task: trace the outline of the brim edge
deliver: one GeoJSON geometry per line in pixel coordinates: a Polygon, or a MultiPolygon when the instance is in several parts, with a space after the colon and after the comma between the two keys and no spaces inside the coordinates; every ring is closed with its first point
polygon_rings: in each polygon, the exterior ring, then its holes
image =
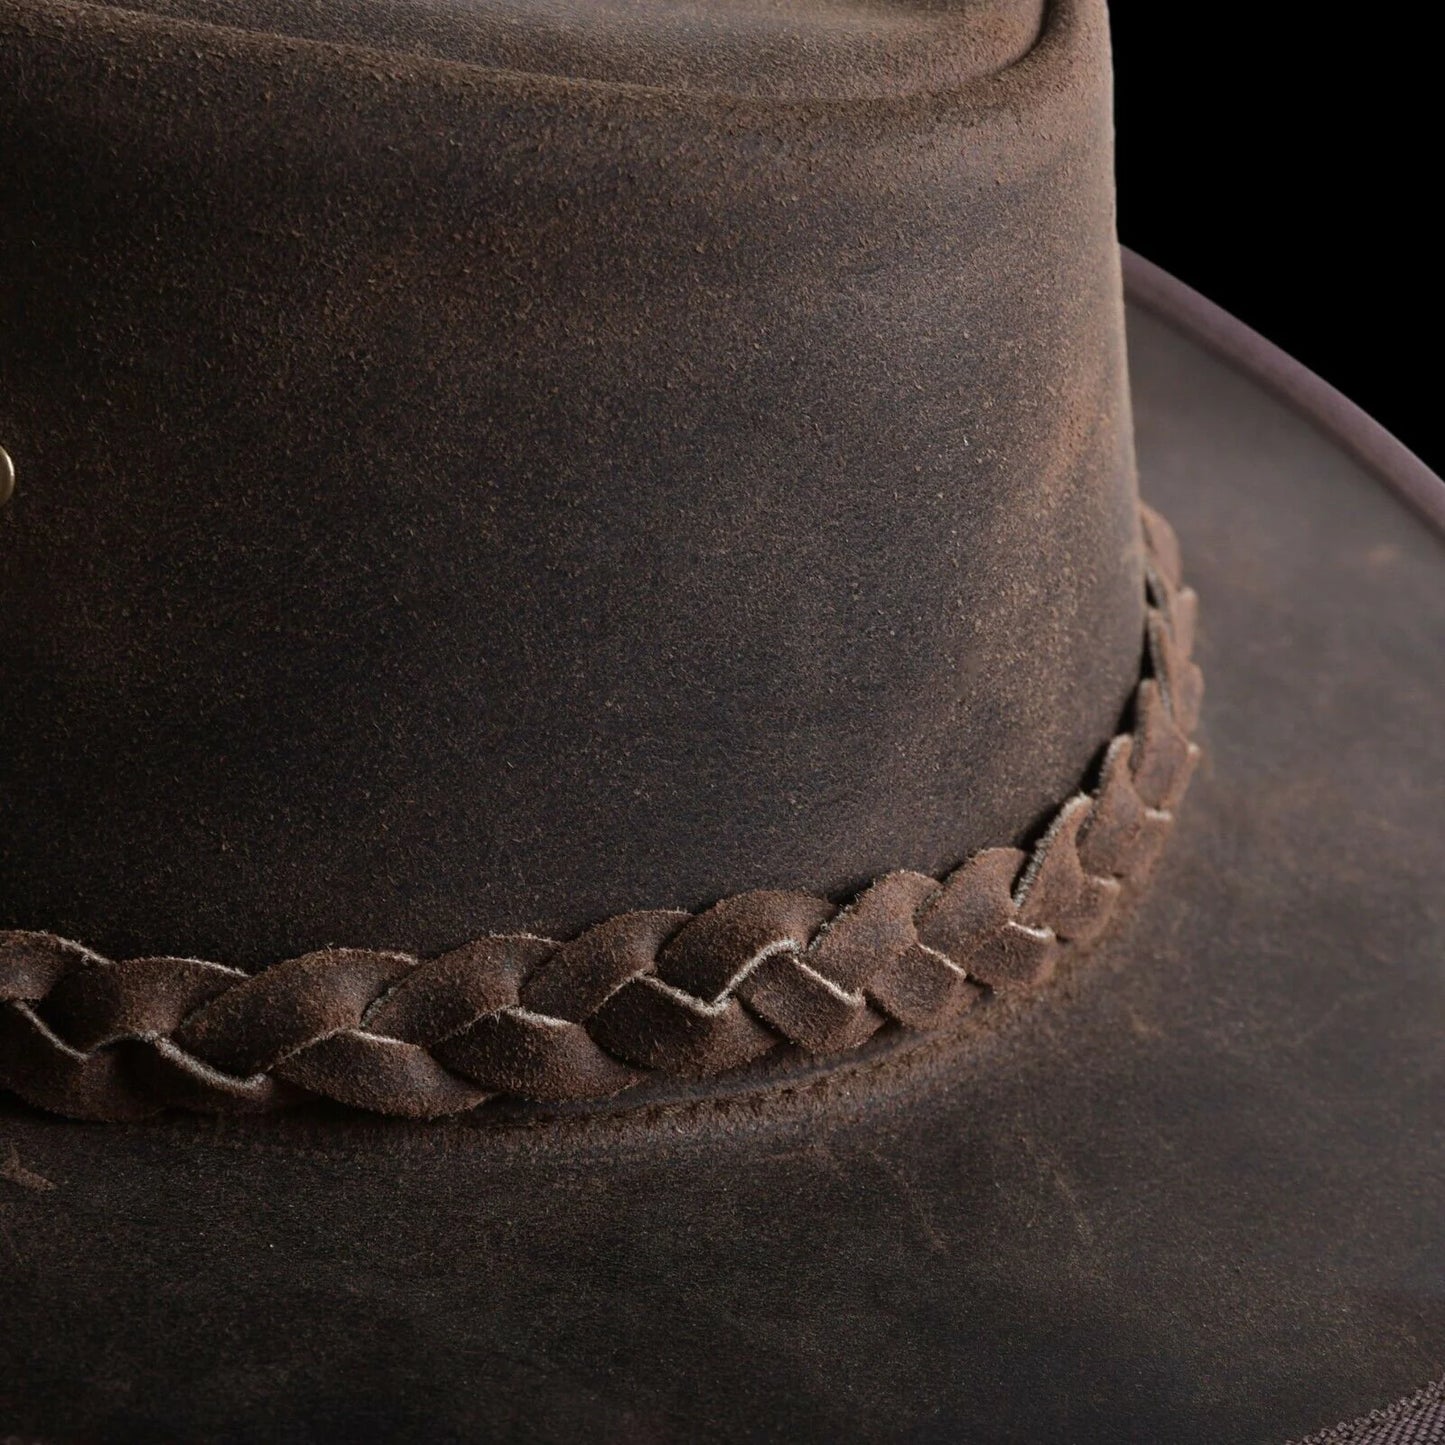
{"type": "Polygon", "coordinates": [[[1255,379],[1334,440],[1445,538],[1445,482],[1417,455],[1326,380],[1284,352],[1271,341],[1162,268],[1127,247],[1120,247],[1126,299],[1201,345],[1206,350],[1255,379]]]}

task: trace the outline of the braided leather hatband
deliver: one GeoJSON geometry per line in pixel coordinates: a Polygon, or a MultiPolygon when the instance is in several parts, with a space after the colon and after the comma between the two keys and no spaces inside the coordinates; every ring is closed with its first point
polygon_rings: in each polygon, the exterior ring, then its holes
{"type": "Polygon", "coordinates": [[[0,932],[0,1084],[39,1107],[81,1119],[134,1120],[170,1106],[220,1112],[268,1109],[314,1094],[381,1113],[427,1118],[469,1109],[497,1095],[542,1102],[603,1098],[655,1073],[690,1078],[719,1074],[789,1045],[815,1056],[854,1050],[883,1026],[935,1030],[991,993],[1037,984],[1051,972],[1061,946],[1088,944],[1106,928],[1125,884],[1141,880],[1157,857],[1199,752],[1189,738],[1197,719],[1203,681],[1190,658],[1197,598],[1181,581],[1177,543],[1164,521],[1145,508],[1147,638],[1128,728],[1109,743],[1092,788],[1067,799],[1033,849],[991,848],[976,854],[941,881],[912,871],[886,874],[845,906],[802,892],[757,891],[729,897],[700,913],[652,910],[615,915],[564,943],[528,935],[488,936],[432,960],[382,950],[332,949],[291,959],[254,974],[211,962],[165,956],[112,962],[74,943],[40,932],[0,932]]]}

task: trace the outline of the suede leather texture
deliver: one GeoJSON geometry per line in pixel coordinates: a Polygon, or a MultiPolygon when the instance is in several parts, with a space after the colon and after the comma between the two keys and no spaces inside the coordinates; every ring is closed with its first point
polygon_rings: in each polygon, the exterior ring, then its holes
{"type": "MultiPolygon", "coordinates": [[[[440,952],[492,931],[568,935],[629,908],[696,908],[746,888],[797,887],[841,895],[894,868],[940,874],[978,848],[1027,842],[1116,729],[1137,675],[1143,622],[1139,543],[1113,228],[1106,37],[1100,0],[1061,3],[1017,61],[1020,6],[1003,7],[1002,49],[961,45],[949,87],[837,97],[834,11],[817,9],[818,73],[789,82],[802,98],[550,75],[537,55],[526,72],[54,0],[0,0],[0,47],[21,60],[0,97],[5,342],[0,348],[0,432],[20,471],[16,497],[0,515],[0,797],[0,926],[49,929],[117,957],[162,953],[257,967],[328,945],[440,952]]],[[[686,48],[687,32],[659,10],[650,45],[686,48]]],[[[986,34],[967,6],[958,33],[986,34]]]]}
{"type": "MultiPolygon", "coordinates": [[[[18,491],[0,515],[0,925],[68,933],[114,956],[195,953],[252,968],[326,944],[437,952],[498,929],[564,935],[623,908],[693,907],[759,885],[839,895],[893,868],[939,873],[978,848],[1027,843],[1112,736],[1138,673],[1143,626],[1133,450],[1112,208],[1102,0],[908,7],[546,7],[572,24],[506,24],[539,6],[298,8],[152,0],[152,13],[67,0],[1,0],[0,440],[17,460],[18,491]]],[[[790,1078],[737,1074],[638,1110],[409,1124],[312,1106],[284,1116],[86,1126],[0,1103],[0,1423],[43,1441],[571,1440],[1281,1441],[1416,1389],[1445,1359],[1442,1115],[1445,556],[1439,539],[1334,444],[1180,333],[1135,317],[1132,375],[1146,494],[1176,524],[1201,605],[1205,761],[1150,890],[1101,948],[1038,991],[933,1037],[790,1078]]]]}
{"type": "Polygon", "coordinates": [[[1152,889],[1104,949],[1002,1025],[782,1090],[607,1118],[511,1129],[378,1123],[327,1113],[268,1120],[81,1127],[11,1105],[0,1115],[5,1271],[0,1276],[0,1409],[10,1429],[52,1440],[620,1439],[1258,1442],[1273,1445],[1410,1392],[1438,1372],[1445,1348],[1441,1054],[1445,993],[1441,921],[1445,548],[1381,483],[1258,386],[1155,320],[1135,314],[1129,341],[1145,494],[1174,520],[1200,601],[1206,755],[1152,889]]]}
{"type": "Polygon", "coordinates": [[[222,26],[256,34],[324,41],[528,74],[664,90],[672,94],[839,102],[937,94],[995,74],[1029,53],[1044,23],[1044,0],[949,0],[943,4],[875,4],[853,0],[571,0],[433,0],[401,5],[394,0],[328,0],[324,6],[285,0],[98,0],[117,9],[222,26]]]}

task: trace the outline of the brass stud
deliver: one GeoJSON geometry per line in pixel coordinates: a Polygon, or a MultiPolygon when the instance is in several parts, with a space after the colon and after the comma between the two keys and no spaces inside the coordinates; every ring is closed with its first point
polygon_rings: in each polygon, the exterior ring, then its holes
{"type": "Polygon", "coordinates": [[[15,468],[11,458],[4,448],[0,446],[0,506],[4,506],[12,497],[15,487],[15,468]]]}

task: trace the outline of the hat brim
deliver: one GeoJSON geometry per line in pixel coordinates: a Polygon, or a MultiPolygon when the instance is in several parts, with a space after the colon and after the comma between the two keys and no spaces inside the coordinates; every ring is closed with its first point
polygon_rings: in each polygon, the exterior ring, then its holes
{"type": "Polygon", "coordinates": [[[1332,393],[1173,283],[1137,265],[1128,324],[1142,489],[1175,525],[1201,606],[1205,758],[1151,889],[1109,941],[1009,1019],[777,1091],[555,1123],[417,1125],[308,1111],[280,1117],[88,1127],[0,1103],[1,1419],[48,1439],[826,1439],[1279,1441],[1407,1394],[1445,1364],[1445,727],[1445,551],[1428,518],[1445,489],[1332,393]]]}

